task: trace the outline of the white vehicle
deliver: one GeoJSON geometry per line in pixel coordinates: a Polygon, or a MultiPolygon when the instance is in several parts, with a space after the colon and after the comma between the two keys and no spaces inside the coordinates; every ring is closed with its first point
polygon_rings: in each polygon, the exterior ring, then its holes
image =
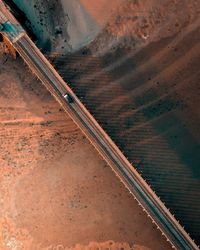
{"type": "Polygon", "coordinates": [[[65,94],[64,95],[65,100],[69,103],[73,103],[74,101],[70,94],[67,93],[65,94]]]}

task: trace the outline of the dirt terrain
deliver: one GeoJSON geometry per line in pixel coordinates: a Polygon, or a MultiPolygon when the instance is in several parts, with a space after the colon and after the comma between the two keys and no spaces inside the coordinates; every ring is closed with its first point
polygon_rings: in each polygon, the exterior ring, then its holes
{"type": "MultiPolygon", "coordinates": [[[[199,143],[200,139],[199,129],[200,117],[199,110],[200,18],[200,5],[198,0],[175,0],[109,1],[109,7],[106,1],[79,0],[75,1],[61,0],[52,2],[36,0],[22,1],[15,0],[32,20],[32,26],[42,45],[52,51],[52,62],[83,102],[132,163],[165,203],[170,210],[195,240],[199,244],[200,223],[199,219],[200,201],[199,143]]],[[[26,79],[26,73],[20,70],[25,67],[19,60],[15,65],[3,55],[3,66],[1,72],[7,72],[8,68],[14,68],[13,77],[6,73],[1,83],[2,121],[2,138],[11,138],[2,141],[1,145],[3,170],[6,176],[2,177],[5,189],[3,207],[7,219],[3,225],[12,225],[19,234],[24,229],[25,240],[34,247],[42,242],[38,249],[60,244],[67,247],[73,247],[78,243],[91,247],[90,242],[101,242],[107,248],[108,241],[133,243],[153,249],[164,249],[155,239],[151,224],[146,225],[146,218],[132,201],[127,193],[96,153],[89,153],[92,148],[69,120],[65,120],[62,112],[45,91],[35,87],[37,82],[30,75],[26,79]],[[134,218],[134,223],[126,223],[129,217],[134,218]],[[60,197],[65,202],[60,202],[54,197],[60,197]],[[54,211],[59,211],[60,216],[55,216],[54,211]],[[47,207],[41,214],[40,207],[47,207]],[[78,224],[79,231],[72,226],[78,224]],[[84,221],[89,221],[86,229],[84,221]],[[49,186],[42,186],[45,181],[49,186]],[[9,80],[8,77],[12,77],[15,81],[9,80]],[[64,220],[67,212],[68,220],[64,220]],[[68,186],[63,191],[64,184],[68,186]],[[76,214],[81,210],[81,216],[76,214]],[[30,219],[35,222],[30,225],[30,219]],[[16,181],[11,185],[14,177],[16,181]],[[52,204],[49,208],[46,204],[52,204]]],[[[8,245],[16,244],[14,239],[5,236],[8,245]]],[[[4,226],[6,235],[8,226],[4,226]]]]}
{"type": "Polygon", "coordinates": [[[141,42],[139,43],[148,42],[170,36],[180,31],[187,23],[191,23],[199,13],[199,0],[144,0],[140,1],[136,0],[131,1],[127,0],[110,0],[109,3],[105,0],[78,0],[74,1],[68,0],[53,0],[49,1],[33,0],[13,0],[23,12],[24,12],[33,31],[38,38],[38,46],[46,50],[62,54],[74,52],[90,43],[98,37],[98,41],[95,48],[100,53],[111,46],[121,43],[122,46],[134,46],[134,40],[141,42]],[[102,37],[99,40],[99,34],[106,30],[107,35],[106,39],[102,37]]]}
{"type": "Polygon", "coordinates": [[[0,250],[27,250],[96,249],[159,249],[172,249],[165,239],[152,223],[133,198],[115,176],[111,170],[101,158],[81,132],[67,115],[63,111],[42,85],[29,71],[20,58],[15,61],[5,52],[1,43],[0,56],[0,182],[0,250]]]}
{"type": "MultiPolygon", "coordinates": [[[[118,7],[93,42],[78,51],[64,56],[57,56],[51,60],[57,69],[100,124],[142,176],[170,210],[175,217],[197,243],[200,244],[200,222],[199,218],[200,204],[200,171],[199,167],[200,157],[200,135],[199,131],[200,121],[200,113],[199,104],[200,90],[199,86],[200,78],[199,70],[200,60],[200,2],[195,0],[185,1],[166,0],[162,1],[155,0],[149,1],[126,1],[118,7]]],[[[95,16],[95,8],[90,11],[95,16]]]]}

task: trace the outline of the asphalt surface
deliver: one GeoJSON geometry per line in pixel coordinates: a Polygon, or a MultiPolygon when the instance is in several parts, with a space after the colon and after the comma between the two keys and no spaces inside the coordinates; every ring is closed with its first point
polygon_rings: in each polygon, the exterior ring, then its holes
{"type": "MultiPolygon", "coordinates": [[[[155,222],[165,234],[166,236],[177,249],[198,249],[197,247],[184,230],[180,226],[154,193],[152,191],[123,155],[88,112],[76,96],[37,48],[27,35],[12,31],[12,35],[10,38],[14,46],[30,68],[46,86],[83,131],[103,157],[110,165],[116,173],[134,195],[138,201],[152,218],[153,222],[155,222]],[[74,101],[70,104],[64,97],[67,92],[70,95],[74,101]]],[[[9,39],[9,32],[8,37],[9,39]]]]}

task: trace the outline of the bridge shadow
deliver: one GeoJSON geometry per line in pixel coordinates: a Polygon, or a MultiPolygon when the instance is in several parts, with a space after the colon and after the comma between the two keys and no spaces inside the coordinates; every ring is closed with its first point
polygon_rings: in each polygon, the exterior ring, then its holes
{"type": "Polygon", "coordinates": [[[200,222],[197,218],[200,207],[199,197],[200,183],[200,175],[199,164],[200,160],[199,151],[200,134],[198,129],[199,125],[199,110],[197,109],[199,92],[198,84],[200,77],[198,66],[200,61],[199,46],[200,28],[198,27],[182,35],[178,34],[144,45],[139,43],[137,39],[132,38],[132,42],[135,46],[124,46],[124,40],[130,41],[130,37],[122,38],[115,47],[105,47],[103,53],[96,53],[94,48],[98,46],[98,41],[115,39],[114,35],[104,32],[90,45],[73,54],[61,57],[51,58],[53,64],[74,91],[108,134],[166,204],[175,216],[198,243],[200,227],[200,222]]]}

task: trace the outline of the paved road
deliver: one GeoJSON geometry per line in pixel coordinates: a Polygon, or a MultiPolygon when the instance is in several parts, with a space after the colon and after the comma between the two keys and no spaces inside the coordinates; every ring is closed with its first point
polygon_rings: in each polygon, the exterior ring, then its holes
{"type": "MultiPolygon", "coordinates": [[[[102,129],[73,92],[56,71],[23,30],[18,30],[18,25],[12,27],[11,22],[12,20],[5,25],[5,17],[2,24],[4,33],[10,40],[16,49],[31,69],[49,90],[82,130],[102,156],[108,163],[138,201],[139,203],[165,235],[175,248],[180,249],[199,249],[197,247],[189,236],[174,218],[164,205],[142,178],[138,173],[131,165],[121,152],[102,129]],[[70,103],[66,97],[66,93],[70,95],[73,101],[70,103]]],[[[1,3],[0,8],[2,8],[1,3]]]]}

